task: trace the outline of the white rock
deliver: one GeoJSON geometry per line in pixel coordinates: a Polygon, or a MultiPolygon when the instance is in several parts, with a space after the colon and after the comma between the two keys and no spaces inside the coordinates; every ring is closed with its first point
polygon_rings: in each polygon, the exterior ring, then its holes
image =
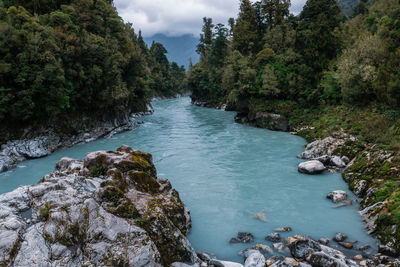
{"type": "Polygon", "coordinates": [[[303,162],[299,164],[298,169],[299,172],[307,174],[318,174],[323,172],[326,168],[320,161],[316,160],[310,160],[312,161],[303,162]]]}
{"type": "Polygon", "coordinates": [[[260,253],[258,251],[257,253],[253,253],[247,258],[245,262],[244,267],[265,267],[266,263],[265,257],[260,253]]]}
{"type": "Polygon", "coordinates": [[[333,156],[331,159],[331,163],[335,166],[339,168],[343,168],[346,167],[346,163],[338,156],[333,156]]]}
{"type": "Polygon", "coordinates": [[[345,191],[341,190],[337,190],[333,191],[327,195],[327,198],[332,200],[334,203],[338,203],[343,201],[347,199],[347,193],[345,191]]]}
{"type": "Polygon", "coordinates": [[[224,266],[225,267],[243,267],[243,265],[239,263],[227,261],[220,261],[224,266]]]}

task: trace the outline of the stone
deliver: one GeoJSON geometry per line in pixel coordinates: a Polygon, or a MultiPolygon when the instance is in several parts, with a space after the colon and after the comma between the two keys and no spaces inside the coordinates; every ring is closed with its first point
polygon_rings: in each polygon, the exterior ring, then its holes
{"type": "Polygon", "coordinates": [[[300,163],[298,167],[298,171],[305,174],[319,174],[326,170],[326,168],[320,161],[316,160],[313,160],[309,161],[300,163]]]}
{"type": "Polygon", "coordinates": [[[259,252],[257,253],[253,253],[247,258],[245,262],[244,267],[265,267],[266,263],[265,257],[260,253],[259,252]]]}
{"type": "Polygon", "coordinates": [[[292,230],[292,228],[288,226],[285,227],[277,228],[273,231],[280,232],[291,232],[292,230]]]}
{"type": "Polygon", "coordinates": [[[289,123],[287,118],[281,115],[272,113],[262,112],[257,112],[255,116],[254,120],[257,127],[264,128],[276,131],[285,131],[285,132],[289,130],[289,123]]]}
{"type": "Polygon", "coordinates": [[[43,177],[38,185],[20,187],[12,192],[0,195],[0,266],[7,265],[12,262],[14,267],[27,266],[103,266],[105,262],[112,265],[159,267],[177,262],[189,263],[189,266],[196,266],[197,257],[186,236],[190,228],[190,215],[178,195],[167,180],[160,180],[150,175],[156,173],[150,154],[141,152],[125,147],[118,151],[89,154],[89,162],[85,162],[64,158],[59,161],[54,172],[43,177]],[[141,227],[146,226],[146,231],[141,227]],[[102,178],[97,177],[101,174],[102,178]]]}
{"type": "Polygon", "coordinates": [[[336,233],[334,237],[333,238],[334,241],[338,242],[342,242],[347,239],[347,235],[346,235],[342,233],[336,233]]]}
{"type": "MultiPolygon", "coordinates": [[[[374,204],[365,208],[359,212],[362,217],[365,224],[365,230],[366,228],[368,234],[371,234],[375,232],[377,226],[376,221],[379,217],[380,216],[382,211],[387,204],[387,202],[378,202],[374,204]]],[[[375,191],[373,190],[370,192],[372,193],[375,191]]]]}
{"type": "Polygon", "coordinates": [[[254,241],[254,237],[251,233],[245,232],[239,232],[236,238],[231,238],[230,243],[234,244],[235,243],[250,243],[254,241]]]}
{"type": "Polygon", "coordinates": [[[293,257],[297,259],[306,259],[310,253],[314,252],[315,251],[321,251],[322,249],[320,244],[310,238],[306,238],[302,239],[297,239],[290,243],[288,246],[293,257]]]}
{"type": "Polygon", "coordinates": [[[338,244],[347,249],[352,249],[353,247],[353,243],[349,242],[338,242],[338,244]]]}
{"type": "Polygon", "coordinates": [[[338,203],[346,200],[347,198],[347,193],[345,191],[341,190],[337,190],[333,191],[327,195],[327,198],[332,200],[334,203],[338,203]]]}
{"type": "Polygon", "coordinates": [[[292,265],[288,263],[283,261],[284,260],[280,260],[275,262],[270,266],[273,267],[293,267],[292,265]]]}
{"type": "Polygon", "coordinates": [[[265,240],[273,242],[279,242],[281,239],[281,237],[279,233],[275,232],[273,233],[272,233],[266,236],[265,239],[265,240]]]}
{"type": "Polygon", "coordinates": [[[359,197],[362,197],[364,194],[368,186],[368,182],[365,180],[361,180],[359,181],[355,184],[355,185],[353,190],[355,194],[359,197]]]}
{"type": "Polygon", "coordinates": [[[325,245],[325,246],[329,244],[330,240],[331,239],[325,238],[320,238],[318,241],[320,244],[325,245]]]}
{"type": "Polygon", "coordinates": [[[349,164],[350,160],[347,156],[342,156],[341,159],[346,165],[349,164]]]}
{"type": "Polygon", "coordinates": [[[363,261],[363,256],[361,255],[355,255],[353,258],[353,260],[359,261],[363,261]]]}
{"type": "Polygon", "coordinates": [[[208,264],[212,266],[219,267],[225,267],[223,263],[220,261],[216,259],[211,259],[208,264]]]}
{"type": "Polygon", "coordinates": [[[267,257],[274,252],[273,251],[268,245],[260,244],[256,244],[256,245],[246,249],[239,251],[239,253],[237,253],[245,259],[251,254],[257,252],[258,252],[265,256],[263,257],[267,257]]]}
{"type": "Polygon", "coordinates": [[[286,257],[283,262],[289,264],[290,266],[294,266],[295,267],[299,266],[299,264],[296,260],[292,258],[286,257]]]}
{"type": "Polygon", "coordinates": [[[273,244],[273,248],[278,251],[282,251],[284,248],[285,247],[283,243],[281,242],[277,243],[275,243],[273,244]]]}
{"type": "Polygon", "coordinates": [[[208,263],[211,259],[215,259],[215,256],[212,255],[206,252],[200,251],[196,251],[196,253],[199,259],[203,261],[208,263]]]}
{"type": "Polygon", "coordinates": [[[331,164],[335,166],[335,167],[342,168],[346,167],[346,163],[344,162],[343,161],[341,157],[337,156],[333,156],[332,158],[331,156],[331,164]]]}
{"type": "Polygon", "coordinates": [[[243,267],[243,265],[239,263],[227,261],[220,261],[224,267],[243,267]]]}
{"type": "Polygon", "coordinates": [[[309,262],[312,266],[316,266],[333,267],[348,267],[348,266],[345,260],[338,258],[335,257],[325,252],[321,251],[317,252],[315,252],[310,255],[309,262]]]}
{"type": "Polygon", "coordinates": [[[379,245],[378,248],[378,252],[388,256],[395,257],[397,256],[396,250],[393,248],[387,245],[379,245]]]}
{"type": "Polygon", "coordinates": [[[179,262],[175,262],[171,264],[174,267],[199,267],[201,266],[197,263],[193,264],[188,264],[179,262]]]}

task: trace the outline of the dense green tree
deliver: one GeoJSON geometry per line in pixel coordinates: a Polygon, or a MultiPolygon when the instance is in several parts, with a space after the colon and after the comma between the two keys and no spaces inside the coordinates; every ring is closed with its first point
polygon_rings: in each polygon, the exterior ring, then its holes
{"type": "MultiPolygon", "coordinates": [[[[62,0],[40,0],[30,1],[6,0],[0,2],[0,122],[10,125],[31,124],[72,114],[91,113],[117,113],[123,110],[142,110],[151,94],[149,85],[154,70],[169,82],[169,88],[182,87],[184,71],[181,67],[171,66],[160,47],[156,47],[150,53],[140,34],[136,35],[130,24],[123,24],[110,0],[76,0],[72,1],[62,0]],[[158,71],[164,67],[166,71],[158,71]]],[[[151,89],[158,90],[161,85],[156,85],[151,89]]]]}
{"type": "Polygon", "coordinates": [[[274,27],[283,23],[285,18],[289,17],[290,11],[289,13],[289,8],[291,4],[290,0],[263,0],[261,1],[262,11],[263,15],[264,13],[265,19],[266,28],[271,29],[274,27]]]}
{"type": "Polygon", "coordinates": [[[195,71],[187,77],[191,88],[195,88],[194,100],[208,102],[211,106],[227,102],[230,108],[242,110],[238,103],[248,103],[248,109],[265,108],[263,104],[275,100],[294,102],[303,107],[317,106],[321,104],[347,104],[368,105],[376,101],[391,108],[400,108],[400,31],[400,3],[396,0],[380,0],[369,6],[365,0],[361,2],[355,18],[345,21],[336,0],[308,0],[300,15],[296,17],[287,13],[291,1],[275,0],[265,0],[253,2],[242,0],[240,4],[240,12],[236,21],[230,19],[232,38],[217,38],[218,34],[214,34],[209,46],[209,52],[198,65],[194,66],[195,71]],[[219,50],[214,49],[217,39],[223,40],[219,50]]]}
{"type": "Polygon", "coordinates": [[[201,58],[203,58],[207,56],[211,46],[212,42],[213,34],[213,30],[214,26],[211,18],[208,18],[204,17],[203,20],[203,25],[202,32],[200,36],[200,41],[197,47],[197,53],[200,54],[201,58]]]}
{"type": "Polygon", "coordinates": [[[239,16],[236,21],[236,25],[233,31],[233,47],[237,50],[244,55],[248,55],[251,53],[256,53],[258,49],[259,43],[259,35],[257,25],[258,25],[257,20],[256,12],[253,7],[249,0],[241,0],[239,16]]]}

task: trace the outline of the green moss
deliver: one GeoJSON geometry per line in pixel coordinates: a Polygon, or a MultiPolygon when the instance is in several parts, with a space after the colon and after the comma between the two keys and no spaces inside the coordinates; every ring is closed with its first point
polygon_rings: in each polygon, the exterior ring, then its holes
{"type": "Polygon", "coordinates": [[[154,194],[159,192],[160,186],[156,178],[155,178],[148,173],[143,171],[132,171],[128,174],[130,178],[135,184],[136,188],[140,191],[149,193],[154,194]]]}
{"type": "Polygon", "coordinates": [[[101,192],[101,200],[105,202],[111,202],[115,204],[116,205],[118,204],[121,198],[124,198],[124,192],[115,186],[112,186],[112,183],[108,184],[107,184],[101,192]]]}
{"type": "Polygon", "coordinates": [[[135,224],[140,227],[141,227],[145,226],[146,222],[140,218],[138,218],[135,220],[135,224]]]}
{"type": "Polygon", "coordinates": [[[100,176],[102,176],[106,174],[108,169],[103,166],[99,164],[97,165],[92,165],[88,167],[90,174],[95,177],[100,176]]]}
{"type": "Polygon", "coordinates": [[[43,206],[39,208],[39,215],[42,220],[47,221],[50,215],[51,206],[50,203],[46,202],[43,206]]]}
{"type": "Polygon", "coordinates": [[[124,192],[120,189],[117,186],[113,181],[108,181],[101,184],[105,187],[99,192],[99,196],[102,201],[106,203],[106,210],[111,213],[119,217],[131,219],[136,218],[140,216],[138,211],[133,203],[129,199],[125,197],[124,192]]]}

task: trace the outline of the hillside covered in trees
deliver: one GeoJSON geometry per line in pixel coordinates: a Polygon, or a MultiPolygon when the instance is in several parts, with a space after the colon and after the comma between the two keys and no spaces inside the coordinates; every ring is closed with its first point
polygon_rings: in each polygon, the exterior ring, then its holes
{"type": "MultiPolygon", "coordinates": [[[[310,111],[315,112],[334,107],[351,107],[355,110],[371,108],[385,117],[385,121],[394,125],[387,134],[396,139],[386,145],[396,145],[399,128],[400,88],[400,3],[395,0],[378,0],[370,7],[365,1],[356,6],[355,11],[358,15],[354,18],[346,22],[336,0],[309,0],[298,18],[289,13],[290,0],[266,0],[252,4],[246,0],[242,0],[240,6],[239,16],[236,20],[230,19],[228,28],[221,24],[213,25],[211,18],[205,18],[198,51],[201,56],[201,62],[193,67],[189,73],[188,84],[194,101],[206,102],[208,106],[218,106],[224,103],[228,103],[228,108],[242,112],[271,111],[280,112],[286,115],[299,109],[302,113],[310,111]]],[[[367,141],[374,141],[375,137],[367,135],[367,141]]],[[[390,141],[387,135],[384,141],[390,141]]]]}
{"type": "Polygon", "coordinates": [[[308,0],[298,17],[289,13],[290,0],[264,0],[253,3],[248,0],[241,0],[238,18],[230,19],[227,27],[221,24],[214,25],[211,18],[205,18],[198,50],[202,61],[192,67],[188,76],[188,86],[192,92],[192,102],[211,107],[219,107],[225,104],[228,110],[238,111],[238,119],[252,120],[262,113],[277,113],[287,118],[291,128],[309,141],[330,136],[336,132],[346,132],[356,137],[358,141],[349,145],[349,151],[341,151],[353,160],[352,167],[345,171],[344,178],[354,190],[362,181],[364,188],[359,196],[364,199],[360,206],[364,208],[377,203],[384,203],[377,213],[376,233],[382,242],[392,244],[395,251],[400,255],[400,244],[396,240],[400,240],[400,159],[400,2],[396,0],[377,0],[373,3],[363,0],[355,6],[350,15],[344,16],[336,0],[308,0]],[[389,155],[390,160],[386,160],[382,155],[389,155]]]}
{"type": "Polygon", "coordinates": [[[112,1],[106,0],[38,0],[33,1],[1,0],[0,8],[0,124],[7,127],[19,128],[53,118],[68,117],[72,114],[105,113],[111,114],[129,110],[133,112],[144,110],[151,96],[174,96],[178,91],[183,89],[182,84],[185,74],[184,68],[168,61],[165,48],[160,43],[154,43],[148,48],[140,33],[136,33],[130,24],[125,24],[118,15],[112,1]]]}

